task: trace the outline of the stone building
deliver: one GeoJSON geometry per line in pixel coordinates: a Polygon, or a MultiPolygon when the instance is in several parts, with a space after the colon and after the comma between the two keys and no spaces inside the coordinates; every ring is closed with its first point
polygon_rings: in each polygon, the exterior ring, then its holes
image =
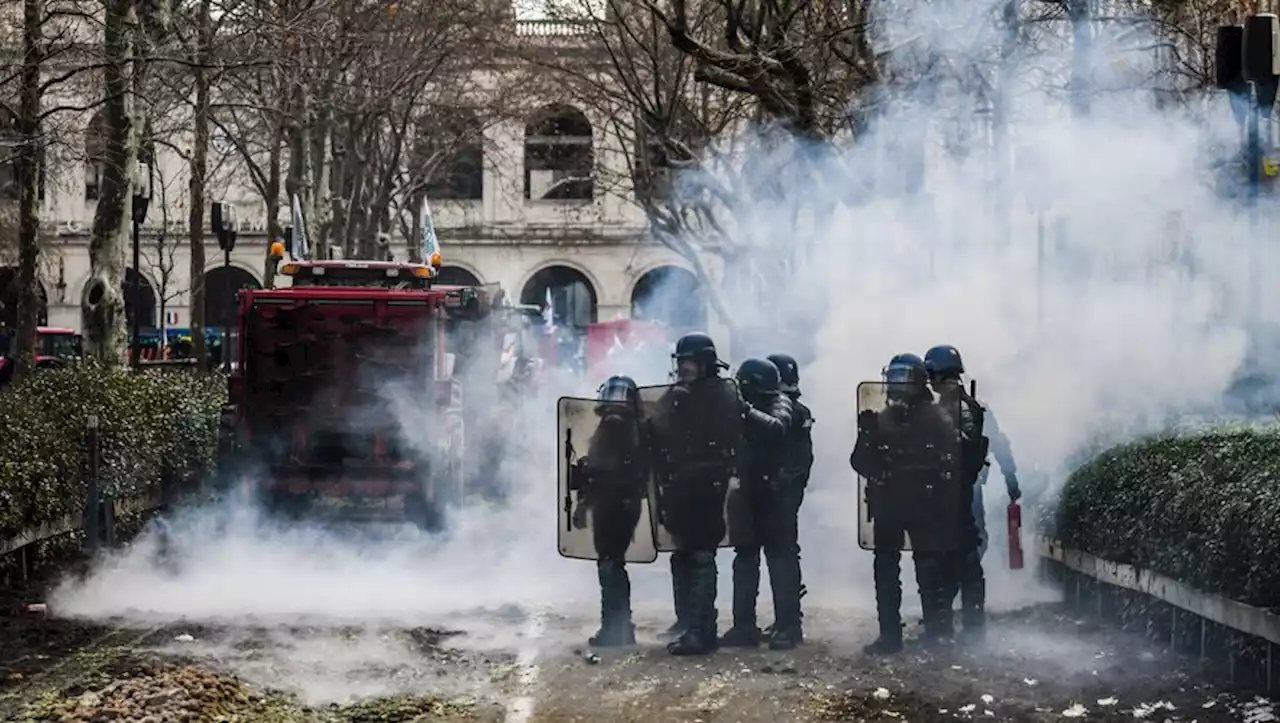
{"type": "MultiPolygon", "coordinates": [[[[643,215],[626,191],[607,184],[565,179],[582,175],[544,160],[547,145],[580,146],[590,170],[624,172],[603,166],[623,162],[610,149],[635,140],[611,137],[593,111],[552,100],[523,119],[512,118],[486,126],[481,142],[463,152],[472,154],[472,173],[456,180],[431,204],[444,255],[443,283],[500,283],[510,297],[522,303],[541,304],[550,296],[558,325],[575,327],[630,316],[655,317],[681,328],[705,328],[710,321],[696,279],[682,258],[647,238],[643,215]]],[[[46,158],[43,221],[46,229],[40,273],[48,325],[79,328],[82,299],[90,274],[88,247],[102,173],[100,142],[94,129],[101,117],[85,111],[64,126],[64,148],[46,158]]],[[[141,257],[140,270],[143,289],[137,301],[126,291],[128,313],[138,312],[143,329],[187,327],[191,321],[186,162],[175,147],[156,147],[150,209],[140,232],[141,257]]],[[[242,230],[228,266],[206,226],[206,324],[216,328],[232,317],[236,288],[262,286],[267,238],[266,204],[234,162],[235,151],[229,138],[215,131],[210,150],[211,169],[223,162],[231,171],[210,178],[209,199],[234,203],[242,230]]],[[[0,256],[0,324],[11,324],[17,306],[10,289],[16,262],[0,256]]],[[[514,20],[514,32],[535,39],[563,34],[564,28],[545,20],[514,20]]],[[[10,169],[0,169],[0,203],[17,203],[10,169]]],[[[406,239],[392,238],[394,257],[406,259],[406,239]]],[[[281,224],[288,224],[288,198],[282,198],[281,224]]],[[[0,144],[7,128],[0,117],[0,144]]]]}

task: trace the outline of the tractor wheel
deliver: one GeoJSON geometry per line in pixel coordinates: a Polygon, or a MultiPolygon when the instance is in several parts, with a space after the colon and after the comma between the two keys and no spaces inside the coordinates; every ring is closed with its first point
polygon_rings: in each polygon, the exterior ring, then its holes
{"type": "Polygon", "coordinates": [[[421,530],[430,534],[437,534],[444,531],[446,522],[443,505],[438,502],[428,502],[424,496],[420,494],[405,495],[404,506],[406,520],[414,524],[421,530]]]}

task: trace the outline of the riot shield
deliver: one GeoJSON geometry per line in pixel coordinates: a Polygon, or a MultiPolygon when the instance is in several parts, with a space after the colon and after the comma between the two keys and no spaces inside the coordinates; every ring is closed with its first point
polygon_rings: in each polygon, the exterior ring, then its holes
{"type": "Polygon", "coordinates": [[[862,382],[858,387],[858,435],[853,460],[857,474],[859,547],[872,551],[877,544],[902,550],[941,551],[958,549],[964,544],[965,514],[969,514],[971,495],[963,477],[960,405],[958,397],[943,401],[931,392],[920,398],[917,386],[884,382],[862,382]]]}
{"type": "Polygon", "coordinates": [[[622,403],[567,397],[561,397],[557,403],[559,452],[558,471],[558,548],[562,556],[576,559],[599,560],[611,547],[624,548],[627,563],[652,563],[658,558],[654,536],[652,475],[647,442],[641,432],[641,420],[634,407],[622,403]]]}
{"type": "Polygon", "coordinates": [[[654,465],[653,509],[658,510],[655,539],[659,552],[670,552],[677,549],[677,538],[691,539],[723,524],[724,532],[715,543],[718,548],[744,543],[750,536],[749,517],[734,512],[746,508],[737,497],[746,493],[738,485],[735,465],[744,430],[740,395],[735,380],[724,378],[686,388],[679,385],[659,385],[640,387],[640,397],[654,465]],[[710,517],[714,510],[719,519],[710,517]]]}

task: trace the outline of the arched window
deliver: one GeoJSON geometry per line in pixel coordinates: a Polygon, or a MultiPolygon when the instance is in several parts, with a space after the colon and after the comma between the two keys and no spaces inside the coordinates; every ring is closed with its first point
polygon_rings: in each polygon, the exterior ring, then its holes
{"type": "Polygon", "coordinates": [[[434,283],[444,286],[478,286],[482,284],[477,277],[469,271],[463,268],[454,266],[444,266],[438,270],[435,278],[434,283]]]}
{"type": "Polygon", "coordinates": [[[697,277],[691,272],[681,267],[668,265],[658,267],[646,273],[638,279],[631,294],[632,318],[660,322],[680,333],[705,329],[707,320],[704,295],[697,277]]]}
{"type": "Polygon", "coordinates": [[[594,163],[592,126],[584,114],[572,106],[556,105],[545,109],[525,128],[525,198],[533,200],[591,200],[594,196],[594,163]]]}
{"type": "Polygon", "coordinates": [[[234,328],[237,316],[237,292],[244,288],[257,289],[261,287],[255,277],[247,271],[238,267],[225,265],[210,269],[205,275],[204,320],[206,327],[234,328]]]}
{"type": "Polygon", "coordinates": [[[583,329],[596,321],[597,307],[597,293],[585,275],[573,268],[562,266],[551,266],[538,271],[524,286],[521,293],[521,304],[544,305],[550,300],[552,311],[552,320],[555,325],[583,329]]]}
{"type": "Polygon", "coordinates": [[[153,287],[145,275],[139,276],[133,268],[128,268],[125,275],[123,297],[125,302],[126,324],[131,326],[134,313],[139,314],[139,329],[150,329],[157,328],[157,296],[153,287]],[[133,281],[136,276],[139,280],[138,294],[136,298],[133,293],[133,281]]]}

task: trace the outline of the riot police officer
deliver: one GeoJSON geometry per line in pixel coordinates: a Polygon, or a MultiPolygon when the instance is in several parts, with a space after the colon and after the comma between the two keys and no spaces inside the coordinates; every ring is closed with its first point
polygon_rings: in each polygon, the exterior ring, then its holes
{"type": "Polygon", "coordinates": [[[576,486],[580,491],[572,522],[577,529],[585,529],[590,511],[593,540],[597,555],[598,578],[601,591],[601,628],[588,642],[600,648],[635,644],[631,612],[631,587],[624,560],[639,521],[649,473],[646,462],[647,448],[642,435],[638,390],[635,381],[625,376],[613,376],[600,387],[595,411],[600,421],[590,440],[587,454],[572,473],[584,477],[576,486]]]}
{"type": "Polygon", "coordinates": [[[954,346],[940,345],[927,350],[924,361],[934,389],[949,407],[958,406],[960,410],[962,434],[965,444],[964,454],[965,484],[972,488],[964,545],[948,559],[948,571],[952,578],[948,601],[949,608],[958,591],[961,599],[961,620],[966,638],[981,639],[985,630],[985,581],[981,561],[987,547],[987,537],[982,489],[988,472],[987,452],[989,447],[1000,465],[1011,501],[1016,501],[1021,495],[1016,475],[1016,467],[1008,439],[1000,431],[990,410],[967,393],[961,377],[965,370],[960,354],[954,346]]]}
{"type": "Polygon", "coordinates": [[[849,461],[854,470],[868,480],[867,498],[874,518],[874,575],[880,636],[863,650],[874,655],[898,653],[903,647],[902,633],[900,563],[906,536],[910,536],[924,616],[926,642],[938,642],[947,635],[946,608],[948,584],[945,574],[946,550],[953,549],[961,511],[969,507],[950,471],[958,442],[955,421],[933,399],[922,358],[910,353],[894,356],[882,374],[888,385],[888,405],[880,412],[865,410],[859,414],[857,440],[849,461]]]}
{"type": "Polygon", "coordinates": [[[739,465],[742,505],[730,505],[730,527],[738,526],[740,517],[751,535],[736,545],[733,567],[733,626],[719,642],[726,647],[754,647],[759,644],[761,634],[756,620],[761,548],[765,553],[774,600],[775,618],[770,644],[773,649],[789,649],[795,647],[799,630],[799,564],[796,544],[796,516],[794,498],[784,486],[782,455],[792,420],[791,398],[780,391],[780,371],[770,360],[748,359],[741,364],[736,376],[745,402],[745,447],[739,465]]]}
{"type": "Polygon", "coordinates": [[[676,549],[671,558],[678,638],[667,646],[674,655],[708,654],[717,648],[715,599],[717,590],[716,552],[726,533],[724,510],[730,479],[735,473],[742,436],[744,402],[733,383],[719,376],[728,365],[719,360],[713,341],[704,333],[688,333],[679,339],[672,357],[676,365],[677,382],[659,401],[651,423],[655,472],[659,488],[659,518],[675,540],[676,549]]]}
{"type": "MultiPolygon", "coordinates": [[[[783,487],[791,497],[796,534],[792,539],[797,561],[797,572],[795,596],[795,606],[799,611],[800,601],[805,592],[799,562],[800,547],[798,543],[798,513],[804,497],[814,460],[811,430],[814,423],[812,412],[800,399],[798,364],[794,358],[785,354],[774,354],[767,357],[780,370],[780,390],[791,399],[792,407],[792,422],[784,442],[782,457],[782,471],[783,487]]],[[[782,644],[785,648],[787,638],[794,639],[797,643],[803,640],[802,628],[798,625],[796,631],[785,633],[782,644]]],[[[801,621],[804,613],[798,612],[798,617],[801,621]]],[[[771,638],[776,637],[776,633],[771,633],[771,638]]]]}

